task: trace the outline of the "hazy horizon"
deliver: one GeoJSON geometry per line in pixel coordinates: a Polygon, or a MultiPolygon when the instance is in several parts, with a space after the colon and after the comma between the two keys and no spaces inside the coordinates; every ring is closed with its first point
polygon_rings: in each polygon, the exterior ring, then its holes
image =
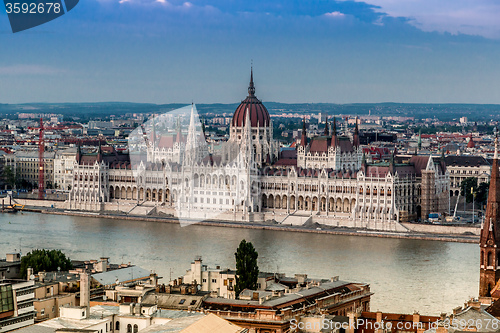
{"type": "Polygon", "coordinates": [[[492,0],[458,0],[397,2],[386,0],[349,1],[339,0],[286,1],[280,0],[247,2],[195,0],[86,0],[61,17],[44,25],[12,35],[5,11],[0,9],[0,41],[3,47],[0,57],[0,103],[73,102],[124,101],[163,104],[181,100],[209,103],[236,103],[246,97],[252,59],[257,97],[265,101],[281,101],[285,103],[379,103],[389,101],[396,103],[435,103],[500,104],[497,86],[500,69],[498,58],[500,51],[500,4],[492,0]]]}

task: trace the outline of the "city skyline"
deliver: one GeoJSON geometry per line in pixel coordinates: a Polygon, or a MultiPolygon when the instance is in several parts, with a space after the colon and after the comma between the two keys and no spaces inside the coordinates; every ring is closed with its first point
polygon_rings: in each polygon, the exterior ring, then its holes
{"type": "Polygon", "coordinates": [[[57,20],[25,32],[12,34],[4,10],[0,11],[0,39],[7,48],[0,56],[1,103],[58,102],[91,102],[110,101],[168,103],[194,101],[200,103],[234,103],[245,97],[241,92],[247,86],[250,65],[253,59],[257,97],[263,100],[290,103],[303,102],[360,103],[364,102],[467,103],[500,103],[496,93],[495,84],[500,68],[496,61],[499,47],[500,30],[495,18],[500,9],[493,1],[474,2],[470,1],[432,3],[428,1],[405,3],[377,0],[364,2],[344,1],[283,2],[279,1],[246,3],[195,1],[101,1],[91,0],[79,4],[74,10],[57,20]]]}

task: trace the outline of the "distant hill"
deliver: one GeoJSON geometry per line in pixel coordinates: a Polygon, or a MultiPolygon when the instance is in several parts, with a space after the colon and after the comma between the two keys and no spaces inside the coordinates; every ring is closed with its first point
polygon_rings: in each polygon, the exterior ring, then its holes
{"type": "MultiPolygon", "coordinates": [[[[500,105],[476,104],[416,104],[394,103],[337,104],[329,103],[304,103],[292,104],[273,102],[263,102],[271,114],[278,114],[282,112],[304,114],[326,112],[332,115],[364,115],[368,114],[382,116],[411,116],[418,119],[435,117],[441,120],[446,121],[466,116],[472,121],[500,119],[500,105]]],[[[12,115],[23,112],[30,113],[55,113],[67,116],[76,116],[82,119],[87,119],[105,117],[112,115],[121,115],[129,113],[138,113],[165,112],[185,106],[190,103],[157,104],[117,102],[105,102],[101,103],[39,103],[17,104],[0,104],[0,115],[12,115]]],[[[197,104],[197,108],[200,114],[224,114],[231,115],[240,103],[230,104],[197,104]]]]}

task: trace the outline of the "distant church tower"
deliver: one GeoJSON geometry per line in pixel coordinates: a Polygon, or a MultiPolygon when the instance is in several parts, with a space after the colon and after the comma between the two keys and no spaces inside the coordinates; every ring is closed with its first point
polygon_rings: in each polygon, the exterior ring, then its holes
{"type": "Polygon", "coordinates": [[[480,278],[479,297],[490,297],[490,292],[494,287],[500,278],[500,269],[499,265],[500,251],[500,183],[498,159],[498,137],[495,140],[495,152],[492,167],[490,183],[487,206],[484,223],[481,230],[480,247],[480,278]]]}

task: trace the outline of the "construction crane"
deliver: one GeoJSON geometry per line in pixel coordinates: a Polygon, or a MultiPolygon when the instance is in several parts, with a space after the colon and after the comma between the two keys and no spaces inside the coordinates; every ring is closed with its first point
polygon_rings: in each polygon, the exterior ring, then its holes
{"type": "Polygon", "coordinates": [[[41,117],[40,119],[39,136],[39,143],[38,141],[39,149],[39,169],[38,190],[38,199],[41,200],[44,198],[44,149],[45,151],[44,142],[44,132],[43,121],[41,117]]]}

